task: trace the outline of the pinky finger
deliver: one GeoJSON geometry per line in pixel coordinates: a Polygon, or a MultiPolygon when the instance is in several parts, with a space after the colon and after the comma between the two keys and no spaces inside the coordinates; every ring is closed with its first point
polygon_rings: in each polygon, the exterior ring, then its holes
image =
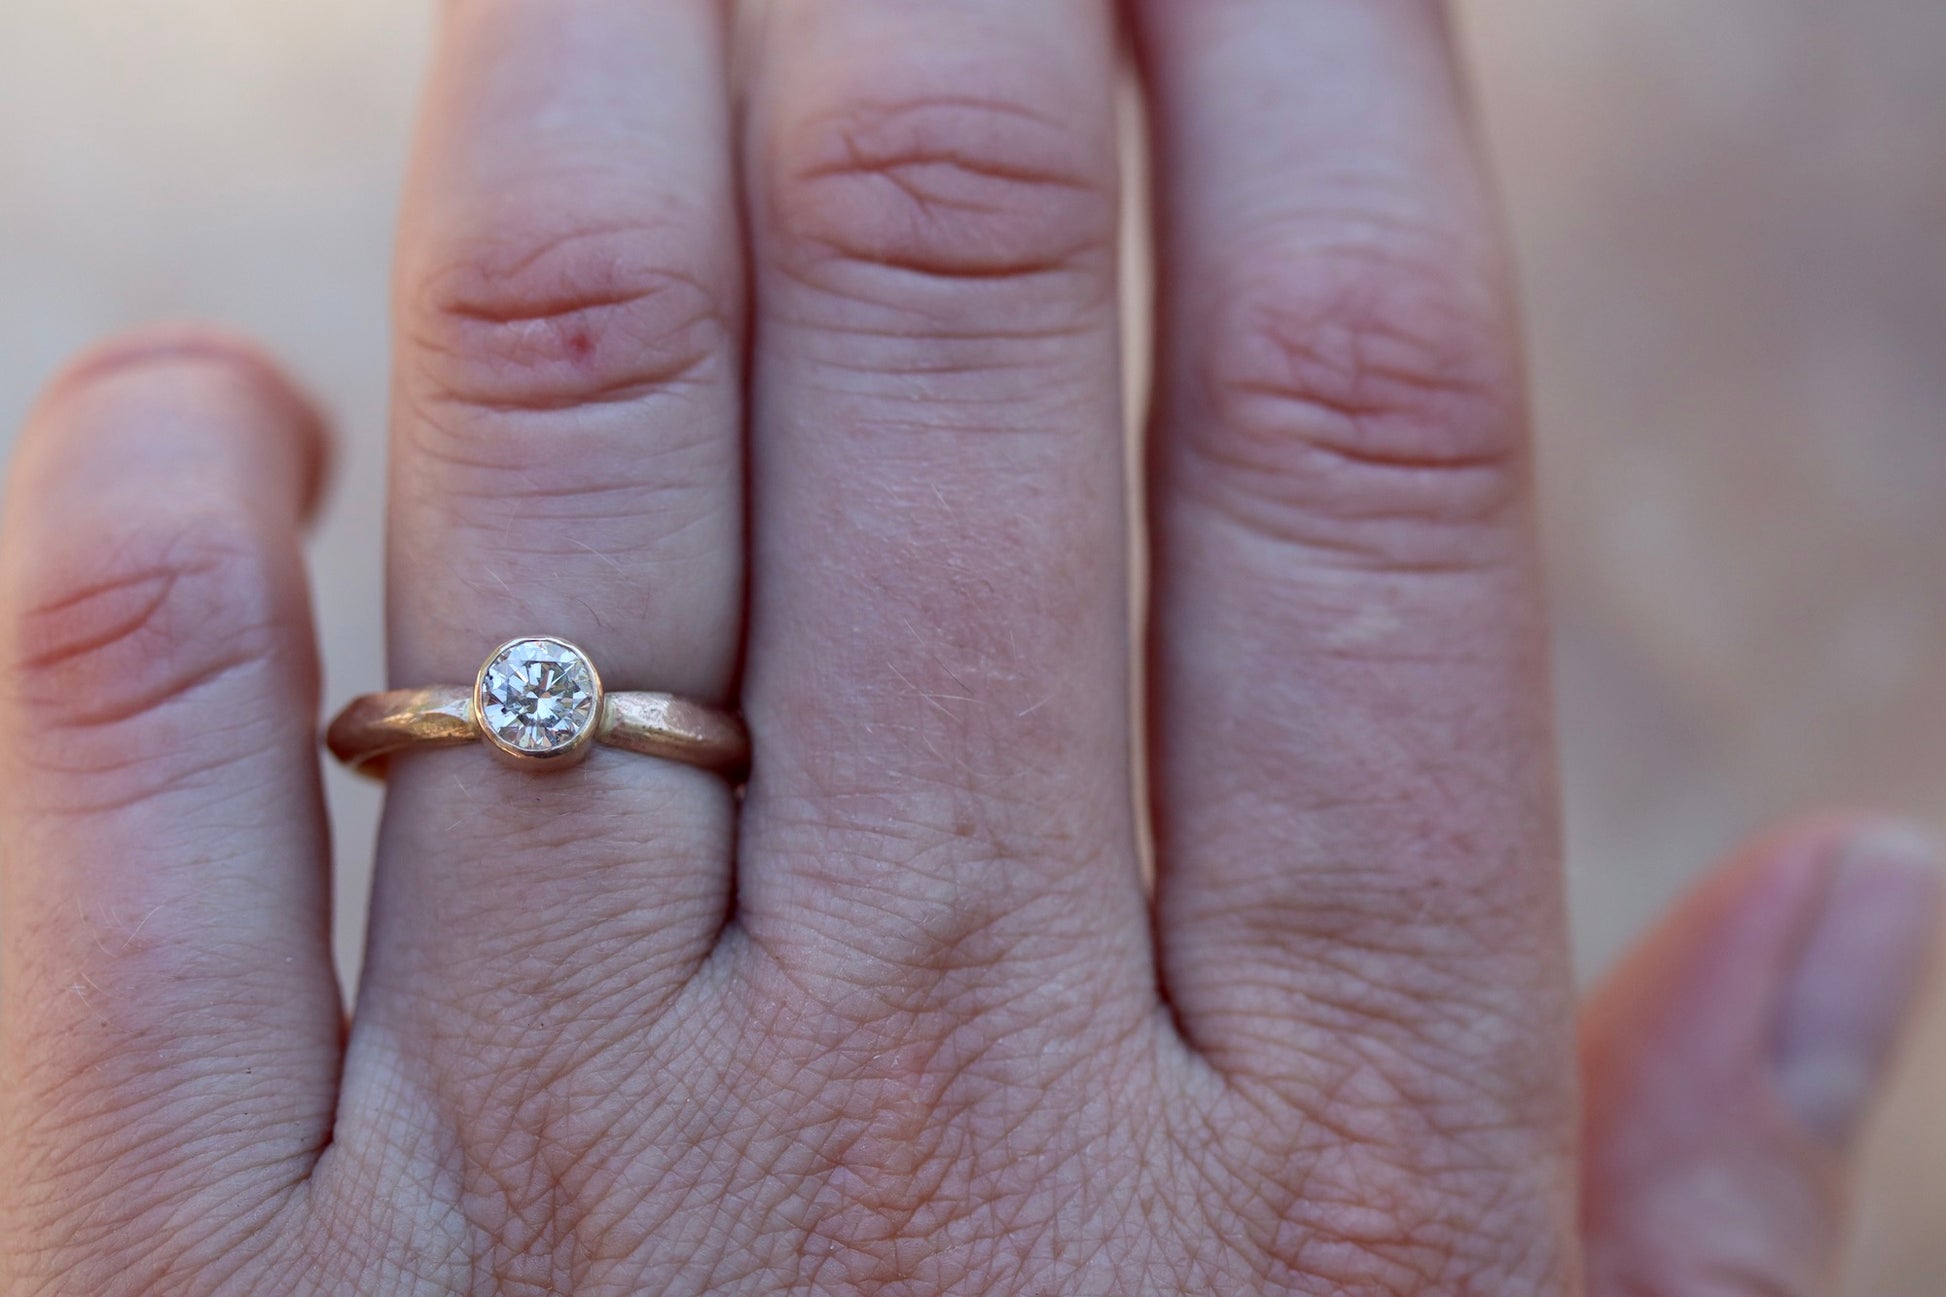
{"type": "Polygon", "coordinates": [[[1704,886],[1629,959],[1583,1012],[1583,1061],[1587,1095],[1585,1205],[1590,1297],[1707,1293],[1735,1297],[1827,1297],[1836,1292],[1850,1146],[1911,1017],[1936,933],[1940,883],[1929,849],[1915,834],[1883,826],[1839,823],[1813,826],[1760,845],[1704,886]]]}
{"type": "Polygon", "coordinates": [[[0,822],[0,1064],[0,1291],[23,1291],[46,1270],[87,1291],[151,1291],[140,1278],[242,1245],[303,1178],[330,1130],[342,1025],[329,951],[325,834],[315,754],[316,659],[297,533],[318,472],[320,433],[312,411],[254,350],[218,334],[173,330],[136,336],[98,351],[59,379],[24,430],[9,486],[0,554],[0,822]],[[82,1258],[104,1269],[99,1286],[68,1268],[82,1258]],[[164,1249],[119,1251],[166,1236],[164,1249]]]}

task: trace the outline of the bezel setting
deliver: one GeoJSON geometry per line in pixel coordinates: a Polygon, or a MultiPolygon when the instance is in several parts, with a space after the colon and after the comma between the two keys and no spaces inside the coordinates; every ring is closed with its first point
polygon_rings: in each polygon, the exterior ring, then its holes
{"type": "Polygon", "coordinates": [[[564,769],[579,763],[591,753],[603,719],[606,692],[591,657],[576,644],[553,636],[522,636],[499,645],[486,659],[476,676],[473,693],[473,723],[499,758],[526,769],[564,769]],[[524,725],[496,725],[490,717],[508,711],[508,675],[533,668],[537,660],[544,663],[541,680],[527,682],[528,694],[519,701],[558,713],[524,725]],[[564,713],[558,696],[564,684],[570,701],[564,713]],[[518,661],[525,650],[526,662],[518,661]]]}

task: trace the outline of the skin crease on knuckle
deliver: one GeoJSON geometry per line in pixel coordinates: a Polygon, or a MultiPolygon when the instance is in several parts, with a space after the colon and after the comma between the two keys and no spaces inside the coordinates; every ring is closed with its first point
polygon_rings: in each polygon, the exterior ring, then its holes
{"type": "Polygon", "coordinates": [[[1523,496],[1528,476],[1523,387],[1498,284],[1469,276],[1465,239],[1408,230],[1368,217],[1362,237],[1337,230],[1314,245],[1286,243],[1263,256],[1238,261],[1253,267],[1250,280],[1222,294],[1204,333],[1199,389],[1177,397],[1206,403],[1207,416],[1182,419],[1184,490],[1273,541],[1338,556],[1354,566],[1392,571],[1489,565],[1507,528],[1496,525],[1523,496]]]}
{"type": "Polygon", "coordinates": [[[1015,352],[1081,327],[1077,313],[1103,306],[1111,289],[1116,203],[1114,172],[1100,163],[1103,154],[1063,121],[989,92],[961,94],[936,89],[903,98],[887,91],[807,111],[773,148],[779,156],[768,200],[778,238],[777,265],[820,303],[813,323],[866,364],[881,343],[912,335],[927,339],[935,367],[939,343],[958,342],[970,367],[1001,372],[1012,365],[978,362],[1001,345],[1015,352]]]}
{"type": "Polygon", "coordinates": [[[399,377],[400,435],[409,439],[415,461],[436,467],[436,482],[402,485],[408,491],[437,491],[426,500],[458,527],[488,536],[496,547],[527,544],[571,555],[594,533],[625,563],[635,554],[675,555],[685,532],[716,534],[695,524],[712,513],[735,462],[716,435],[724,393],[733,389],[737,314],[726,297],[731,276],[701,251],[700,218],[675,212],[627,224],[515,206],[497,235],[466,235],[435,264],[407,272],[411,367],[399,377]],[[642,437],[641,423],[652,406],[661,427],[690,428],[690,436],[642,437]],[[507,527],[510,505],[529,526],[507,527]],[[548,443],[572,454],[536,455],[548,443]]]}
{"type": "Polygon", "coordinates": [[[25,609],[11,635],[20,647],[7,675],[11,707],[49,741],[50,757],[77,814],[101,814],[219,774],[222,768],[275,740],[247,722],[238,728],[191,723],[198,693],[231,673],[262,671],[279,678],[281,586],[296,576],[267,563],[260,529],[249,519],[191,512],[179,517],[157,517],[91,536],[86,545],[46,562],[34,579],[42,588],[19,596],[25,609]]]}
{"type": "MultiPolygon", "coordinates": [[[[436,403],[452,403],[487,411],[550,413],[594,405],[624,404],[685,387],[712,364],[728,364],[736,313],[723,295],[734,278],[709,255],[706,217],[675,208],[624,220],[579,214],[583,207],[601,211],[599,181],[569,211],[543,201],[502,199],[505,210],[472,217],[487,232],[455,234],[444,240],[438,261],[409,268],[403,277],[414,285],[405,314],[414,324],[410,353],[420,358],[422,372],[407,376],[436,403]]],[[[625,211],[643,208],[640,198],[621,193],[612,206],[625,211]]]]}

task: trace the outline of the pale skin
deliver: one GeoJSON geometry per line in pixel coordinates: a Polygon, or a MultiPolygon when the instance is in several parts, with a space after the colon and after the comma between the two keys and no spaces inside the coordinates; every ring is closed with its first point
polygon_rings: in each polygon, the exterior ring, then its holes
{"type": "Polygon", "coordinates": [[[400,236],[388,582],[391,684],[467,683],[494,644],[540,632],[585,645],[613,688],[673,691],[743,710],[756,742],[747,796],[702,771],[609,751],[562,775],[518,772],[471,748],[402,757],[392,771],[360,994],[348,1017],[330,963],[316,663],[299,548],[322,457],[318,419],[267,358],[212,329],[153,330],[101,347],[54,382],[21,439],[0,553],[0,682],[27,743],[1,756],[0,1293],[15,1294],[1428,1294],[1746,1297],[1833,1294],[1849,1148],[1912,1000],[1936,888],[1908,840],[1856,818],[1821,819],[1746,852],[1651,940],[1577,1020],[1566,940],[1528,428],[1506,259],[1441,5],[1415,0],[771,0],[737,27],[719,0],[447,0],[400,236]],[[1156,377],[1141,519],[1127,511],[1121,333],[1118,287],[1117,23],[1129,29],[1148,106],[1157,224],[1156,377]],[[1144,653],[1132,652],[1130,588],[1146,591],[1144,653]]]}

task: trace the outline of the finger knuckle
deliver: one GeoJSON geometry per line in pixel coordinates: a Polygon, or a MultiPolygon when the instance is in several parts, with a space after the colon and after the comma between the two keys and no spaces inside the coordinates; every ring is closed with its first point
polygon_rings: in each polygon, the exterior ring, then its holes
{"type": "MultiPolygon", "coordinates": [[[[219,508],[177,510],[79,537],[58,557],[36,564],[26,589],[19,591],[7,680],[8,702],[25,725],[46,743],[46,760],[75,775],[139,775],[138,786],[184,778],[210,745],[196,740],[231,723],[209,709],[192,706],[242,672],[275,668],[289,647],[282,631],[297,574],[280,569],[256,523],[219,508]]],[[[261,748],[245,733],[228,731],[223,749],[238,757],[261,748]]]]}
{"type": "Polygon", "coordinates": [[[844,90],[834,103],[815,105],[779,135],[769,204],[785,271],[868,321],[870,308],[924,318],[942,285],[953,290],[957,324],[978,323],[983,302],[1018,329],[1047,329],[1072,316],[1076,304],[1100,301],[1108,290],[1115,228],[1115,181],[1095,142],[1054,110],[946,85],[906,94],[844,90]]]}
{"type": "Polygon", "coordinates": [[[1494,898],[1485,891],[1417,881],[1414,907],[1401,900],[1402,882],[1397,876],[1368,878],[1316,892],[1306,901],[1257,900],[1250,919],[1213,917],[1229,951],[1252,951],[1248,969],[1233,974],[1225,1020],[1203,1025],[1212,1042],[1226,1039],[1218,1064],[1240,1087],[1281,1098],[1292,1116],[1315,1123],[1335,1112],[1421,1114],[1432,1126],[1388,1141],[1397,1147],[1444,1146],[1437,1129],[1557,1132],[1568,1123],[1558,1062],[1571,1031],[1572,994],[1557,975],[1562,953],[1553,932],[1534,921],[1534,900],[1494,898]],[[1274,1020],[1263,1019],[1265,1005],[1278,1006],[1274,1020]]]}
{"type": "Polygon", "coordinates": [[[1196,373],[1208,417],[1187,419],[1185,444],[1198,478],[1224,510],[1280,539],[1399,557],[1401,523],[1435,527],[1441,545],[1450,545],[1453,529],[1497,521],[1522,492],[1527,454],[1518,365],[1497,287],[1488,277],[1455,268],[1469,263],[1454,239],[1394,232],[1356,244],[1298,250],[1240,262],[1248,268],[1218,294],[1196,373]]]}
{"type": "Polygon", "coordinates": [[[495,221],[493,235],[449,240],[444,260],[415,277],[420,287],[406,311],[415,370],[401,389],[407,412],[400,429],[414,463],[428,466],[436,478],[439,517],[495,536],[499,546],[527,536],[548,547],[566,544],[548,521],[583,527],[611,524],[620,548],[643,553],[716,510],[734,461],[713,403],[733,387],[735,313],[725,287],[732,276],[711,270],[703,239],[683,217],[607,225],[577,221],[548,227],[528,217],[495,221]],[[695,417],[657,418],[654,437],[643,435],[642,411],[671,403],[695,417]],[[508,529],[508,505],[519,505],[524,526],[508,529]]]}
{"type": "Polygon", "coordinates": [[[598,405],[635,404],[722,374],[727,363],[735,315],[699,222],[682,215],[603,221],[515,206],[514,211],[485,213],[478,230],[440,240],[440,254],[407,274],[411,289],[404,314],[425,400],[490,412],[557,412],[598,405]]]}
{"type": "Polygon", "coordinates": [[[803,1290],[905,1288],[949,1266],[971,1281],[990,1274],[1008,1253],[1035,1247],[1039,1228],[1058,1215],[1056,1201],[1043,1182],[1022,1182],[996,1172],[987,1151],[1005,1147],[1009,1162],[1025,1157],[1044,1167],[1074,1155],[1073,1110],[1054,1098],[1065,1078],[1013,1052],[1010,1030],[995,1023],[959,1022],[947,1031],[927,1014],[897,1010],[854,1017],[801,1011],[781,1016],[765,1064],[802,1093],[790,1130],[771,1152],[772,1174],[803,1185],[804,1209],[796,1221],[799,1261],[787,1287],[803,1290]]]}
{"type": "Polygon", "coordinates": [[[1293,1119],[1282,1098],[1245,1100],[1237,1136],[1220,1144],[1213,1181],[1225,1187],[1211,1199],[1235,1225],[1226,1233],[1244,1244],[1242,1262],[1266,1291],[1370,1293],[1377,1297],[1413,1297],[1432,1292],[1475,1291],[1538,1296],[1565,1291],[1571,1274],[1570,1224],[1559,1212],[1566,1181],[1565,1156],[1522,1126],[1501,1126],[1422,1107],[1395,1094],[1377,1068],[1345,1073],[1332,1095],[1312,1098],[1293,1119]],[[1294,1141],[1264,1140],[1267,1129],[1295,1129],[1294,1141]]]}

